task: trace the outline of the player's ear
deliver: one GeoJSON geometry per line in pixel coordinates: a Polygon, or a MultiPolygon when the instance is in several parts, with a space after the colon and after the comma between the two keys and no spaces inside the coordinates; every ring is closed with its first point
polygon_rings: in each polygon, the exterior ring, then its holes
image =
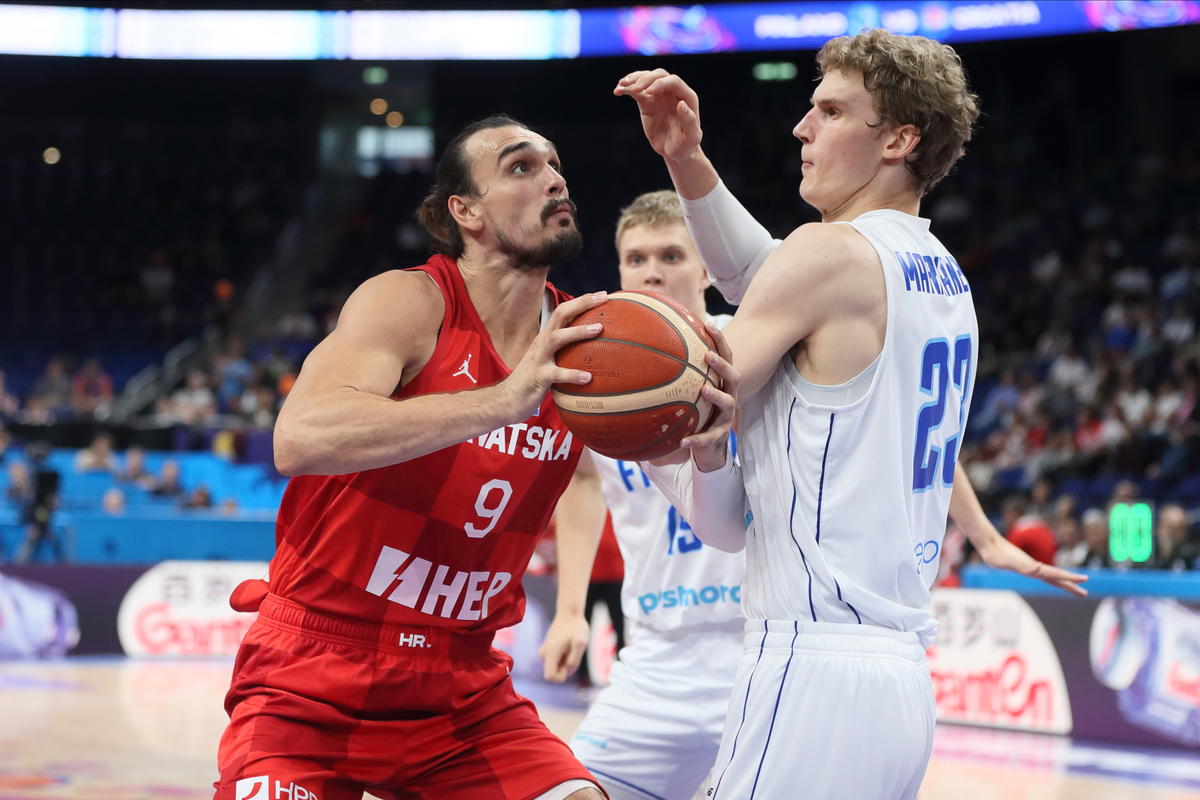
{"type": "Polygon", "coordinates": [[[451,215],[462,229],[479,232],[483,229],[483,222],[476,203],[472,202],[472,199],[463,197],[459,195],[452,195],[448,200],[448,208],[451,215]]]}
{"type": "Polygon", "coordinates": [[[883,143],[884,147],[883,158],[888,159],[908,159],[913,153],[921,138],[920,130],[913,124],[904,124],[893,128],[885,135],[883,143]]]}

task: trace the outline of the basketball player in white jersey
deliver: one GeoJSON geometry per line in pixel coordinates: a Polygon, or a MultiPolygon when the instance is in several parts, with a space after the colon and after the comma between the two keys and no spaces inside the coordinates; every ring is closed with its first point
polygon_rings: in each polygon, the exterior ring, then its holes
{"type": "MultiPolygon", "coordinates": [[[[691,800],[716,758],[730,695],[742,653],[743,625],[739,603],[746,558],[703,545],[685,520],[634,462],[618,461],[585,450],[571,483],[559,502],[556,514],[559,567],[557,612],[542,649],[546,679],[561,682],[577,667],[588,643],[588,622],[582,617],[589,576],[608,507],[625,566],[621,605],[629,624],[629,641],[611,670],[610,685],[599,694],[569,745],[613,800],[691,800]]],[[[704,295],[709,279],[687,230],[679,200],[674,190],[643,194],[621,212],[616,237],[622,290],[661,291],[722,328],[731,317],[707,315],[704,295]]]]}
{"type": "Polygon", "coordinates": [[[652,478],[688,517],[704,542],[731,551],[747,548],[747,576],[742,598],[747,637],[717,761],[701,793],[705,798],[916,798],[931,751],[935,709],[925,652],[938,628],[928,610],[948,510],[990,565],[1017,570],[1078,594],[1083,578],[1034,561],[1002,538],[987,521],[956,459],[978,362],[978,332],[969,285],[955,261],[918,216],[920,199],[960,158],[978,112],[957,55],[947,45],[877,30],[829,41],[817,56],[822,77],[809,112],[792,131],[801,144],[803,197],[823,215],[777,244],[730,195],[701,151],[697,96],[677,78],[661,71],[631,74],[615,90],[636,98],[650,142],[667,161],[694,239],[719,289],[740,307],[725,333],[740,380],[725,386],[740,398],[739,460],[707,443],[676,465],[648,468],[652,478]]]}

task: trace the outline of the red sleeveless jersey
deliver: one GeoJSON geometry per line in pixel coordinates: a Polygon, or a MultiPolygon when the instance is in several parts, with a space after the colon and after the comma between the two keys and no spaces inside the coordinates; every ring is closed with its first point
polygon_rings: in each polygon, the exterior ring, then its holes
{"type": "MultiPolygon", "coordinates": [[[[487,632],[513,625],[523,617],[525,598],[521,582],[537,540],[575,469],[582,447],[566,430],[548,393],[537,412],[526,420],[400,464],[341,476],[299,476],[289,482],[277,519],[277,550],[270,566],[270,591],[319,612],[374,623],[441,627],[458,631],[487,632]]],[[[456,262],[436,255],[422,268],[444,293],[445,314],[433,356],[417,376],[392,397],[399,402],[410,396],[464,391],[495,384],[510,374],[473,306],[456,262]]],[[[554,305],[570,298],[547,283],[554,305]]]]}

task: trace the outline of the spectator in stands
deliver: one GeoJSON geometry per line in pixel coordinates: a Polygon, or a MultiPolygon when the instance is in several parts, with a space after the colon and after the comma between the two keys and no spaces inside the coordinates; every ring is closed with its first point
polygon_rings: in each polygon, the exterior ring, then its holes
{"type": "Polygon", "coordinates": [[[111,487],[105,491],[102,497],[101,504],[101,508],[104,513],[111,515],[118,515],[123,514],[126,508],[126,497],[123,491],[117,487],[111,487]]]}
{"type": "Polygon", "coordinates": [[[0,420],[6,421],[15,418],[20,408],[20,401],[16,396],[8,392],[6,384],[6,377],[4,372],[0,369],[0,420]]]}
{"type": "Polygon", "coordinates": [[[120,482],[132,484],[144,489],[152,489],[156,482],[156,478],[145,469],[145,451],[139,447],[130,447],[126,454],[124,466],[118,473],[117,478],[120,482]]]}
{"type": "Polygon", "coordinates": [[[217,358],[214,371],[217,377],[218,391],[218,407],[221,412],[238,412],[236,405],[254,378],[254,369],[245,356],[242,341],[237,337],[231,337],[224,352],[217,358]]]}
{"type": "Polygon", "coordinates": [[[46,398],[40,395],[32,395],[28,400],[24,408],[18,416],[18,421],[23,424],[30,425],[53,425],[57,420],[57,416],[51,408],[46,398]]]}
{"type": "Polygon", "coordinates": [[[1044,520],[1035,516],[1025,516],[1018,520],[1008,531],[1006,535],[1007,539],[1039,562],[1054,565],[1058,550],[1058,541],[1053,530],[1044,520]]]}
{"type": "Polygon", "coordinates": [[[277,334],[281,339],[298,340],[314,340],[318,338],[319,327],[315,318],[303,308],[295,308],[281,316],[277,326],[277,334]]]}
{"type": "Polygon", "coordinates": [[[264,373],[263,380],[266,385],[273,386],[284,374],[294,374],[295,370],[294,364],[285,351],[280,346],[272,346],[269,355],[263,364],[264,373]]]}
{"type": "Polygon", "coordinates": [[[88,359],[81,370],[75,376],[72,383],[72,403],[77,414],[83,418],[105,417],[112,401],[113,389],[111,377],[105,372],[97,359],[88,359]]]}
{"type": "Polygon", "coordinates": [[[1182,507],[1176,504],[1170,504],[1162,508],[1159,513],[1157,536],[1158,542],[1158,553],[1156,567],[1178,571],[1196,569],[1200,560],[1200,547],[1190,534],[1187,513],[1182,507]]]}
{"type": "Polygon", "coordinates": [[[1140,489],[1137,483],[1129,480],[1122,480],[1114,486],[1110,499],[1110,504],[1122,503],[1127,504],[1131,504],[1137,501],[1140,489]]]}
{"type": "Polygon", "coordinates": [[[31,476],[28,467],[25,462],[18,461],[13,463],[8,470],[9,483],[5,491],[6,502],[14,509],[23,510],[32,498],[33,488],[31,476]]]}
{"type": "Polygon", "coordinates": [[[979,413],[971,415],[969,425],[982,433],[997,426],[1006,427],[1010,424],[1020,399],[1020,392],[1015,383],[1015,374],[1010,368],[1001,373],[999,383],[992,387],[979,413]]]}
{"type": "Polygon", "coordinates": [[[180,468],[177,461],[169,459],[163,462],[159,478],[150,488],[150,493],[155,496],[164,497],[178,497],[185,492],[180,480],[180,468]]]}
{"type": "Polygon", "coordinates": [[[210,490],[204,485],[200,485],[193,491],[184,496],[180,503],[180,508],[191,509],[213,508],[213,502],[210,490]]]}
{"type": "Polygon", "coordinates": [[[95,436],[89,446],[79,451],[74,460],[74,467],[77,473],[100,472],[106,472],[116,475],[119,466],[112,448],[113,441],[111,435],[105,432],[101,432],[95,436]]]}
{"type": "Polygon", "coordinates": [[[72,410],[72,401],[73,389],[72,382],[67,373],[65,361],[60,357],[54,357],[48,362],[44,373],[35,384],[32,394],[41,399],[48,411],[61,415],[64,411],[72,410]]]}
{"type": "Polygon", "coordinates": [[[1111,567],[1108,522],[1103,512],[1098,509],[1092,508],[1085,511],[1082,519],[1085,539],[1087,550],[1081,566],[1088,568],[1111,567]]]}
{"type": "Polygon", "coordinates": [[[201,425],[216,413],[216,399],[208,384],[208,379],[203,371],[193,370],[188,376],[185,385],[173,394],[171,400],[170,411],[179,422],[186,425],[201,425]]]}
{"type": "Polygon", "coordinates": [[[3,463],[7,456],[7,451],[10,441],[7,430],[0,423],[0,463],[3,463]]]}
{"type": "Polygon", "coordinates": [[[1036,516],[1049,523],[1053,523],[1056,509],[1054,504],[1049,501],[1052,488],[1051,484],[1045,480],[1037,480],[1031,490],[1030,503],[1026,511],[1027,515],[1036,516]]]}
{"type": "Polygon", "coordinates": [[[168,254],[165,250],[159,249],[151,252],[147,265],[141,270],[140,279],[147,302],[151,307],[157,308],[171,301],[175,280],[175,273],[170,264],[168,254]]]}
{"type": "Polygon", "coordinates": [[[1062,567],[1079,567],[1083,565],[1088,555],[1088,545],[1082,533],[1079,520],[1072,516],[1067,516],[1057,520],[1055,527],[1055,534],[1058,541],[1058,548],[1055,558],[1055,565],[1062,567]]]}

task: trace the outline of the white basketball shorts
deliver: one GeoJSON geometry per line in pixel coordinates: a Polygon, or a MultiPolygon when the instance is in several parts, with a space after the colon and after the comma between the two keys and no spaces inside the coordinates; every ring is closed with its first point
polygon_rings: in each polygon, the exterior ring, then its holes
{"type": "Polygon", "coordinates": [[[928,665],[916,634],[870,626],[771,620],[747,621],[744,653],[731,699],[719,753],[712,772],[698,796],[711,800],[802,798],[806,800],[913,800],[917,796],[932,750],[935,721],[935,704],[928,665]]]}
{"type": "Polygon", "coordinates": [[[744,636],[736,623],[719,631],[697,632],[674,636],[655,632],[638,634],[633,644],[623,649],[610,674],[610,685],[599,694],[569,745],[613,800],[690,800],[715,763],[731,692],[742,656],[744,636]]]}

